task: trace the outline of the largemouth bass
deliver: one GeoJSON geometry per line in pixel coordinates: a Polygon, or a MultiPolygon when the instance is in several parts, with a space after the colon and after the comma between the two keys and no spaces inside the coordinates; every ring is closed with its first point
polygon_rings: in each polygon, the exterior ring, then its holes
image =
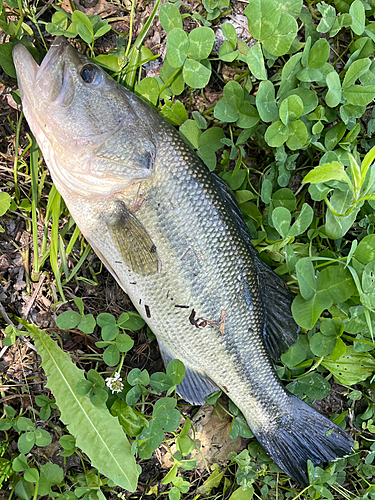
{"type": "Polygon", "coordinates": [[[23,45],[17,45],[13,52],[25,117],[39,144],[56,186],[81,231],[156,335],[164,363],[178,357],[186,366],[186,377],[178,389],[179,395],[191,404],[203,404],[208,395],[221,388],[242,412],[258,440],[280,468],[298,483],[308,484],[306,465],[308,458],[316,465],[349,454],[354,440],[333,423],[284,389],[274,370],[273,362],[297,339],[298,331],[290,310],[292,296],[285,284],[258,256],[251,244],[249,232],[232,195],[220,179],[211,174],[175,130],[154,109],[109,77],[106,73],[62,39],[57,39],[39,67],[23,45]]]}

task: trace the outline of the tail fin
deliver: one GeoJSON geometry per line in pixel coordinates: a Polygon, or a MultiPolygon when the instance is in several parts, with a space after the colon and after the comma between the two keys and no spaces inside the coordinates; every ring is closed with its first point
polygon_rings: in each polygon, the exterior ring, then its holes
{"type": "Polygon", "coordinates": [[[302,401],[291,395],[290,413],[283,416],[277,426],[271,431],[267,430],[255,433],[258,440],[265,450],[273,459],[278,466],[294,480],[304,487],[309,484],[307,469],[307,461],[311,460],[315,466],[323,462],[327,462],[346,455],[350,453],[354,444],[352,437],[341,429],[335,424],[302,401]]]}

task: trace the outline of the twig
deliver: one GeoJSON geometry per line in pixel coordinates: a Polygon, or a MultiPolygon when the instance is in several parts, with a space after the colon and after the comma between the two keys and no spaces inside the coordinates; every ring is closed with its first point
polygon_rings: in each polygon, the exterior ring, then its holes
{"type": "Polygon", "coordinates": [[[28,315],[33,304],[37,296],[45,278],[45,274],[42,274],[36,287],[31,297],[24,313],[24,319],[27,320],[28,315]]]}

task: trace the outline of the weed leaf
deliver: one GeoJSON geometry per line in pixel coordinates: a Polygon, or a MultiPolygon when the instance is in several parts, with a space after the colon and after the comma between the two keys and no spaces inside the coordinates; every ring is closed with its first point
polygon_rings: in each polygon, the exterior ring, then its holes
{"type": "Polygon", "coordinates": [[[78,395],[75,388],[78,381],[84,379],[84,372],[76,367],[70,359],[46,333],[30,324],[26,326],[34,338],[35,344],[42,359],[42,363],[45,373],[49,375],[47,386],[54,394],[61,413],[61,419],[67,426],[72,435],[76,436],[77,444],[89,457],[93,466],[119,486],[130,491],[136,491],[138,474],[135,461],[130,446],[122,429],[117,419],[111,416],[105,404],[94,406],[87,397],[78,395]]]}

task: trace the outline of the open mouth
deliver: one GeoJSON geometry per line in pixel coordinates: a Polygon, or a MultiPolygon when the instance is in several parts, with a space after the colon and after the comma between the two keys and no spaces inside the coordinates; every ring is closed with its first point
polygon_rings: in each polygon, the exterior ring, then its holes
{"type": "Polygon", "coordinates": [[[20,43],[15,46],[13,50],[13,59],[15,66],[20,87],[25,89],[30,89],[41,77],[44,73],[54,65],[59,58],[63,59],[61,56],[69,44],[63,37],[57,37],[47,54],[43,60],[40,66],[37,64],[32,56],[25,46],[20,43]]]}
{"type": "Polygon", "coordinates": [[[61,37],[57,37],[54,41],[49,50],[47,54],[38,68],[36,75],[36,83],[44,72],[51,68],[61,56],[66,49],[69,44],[65,38],[61,37]]]}

